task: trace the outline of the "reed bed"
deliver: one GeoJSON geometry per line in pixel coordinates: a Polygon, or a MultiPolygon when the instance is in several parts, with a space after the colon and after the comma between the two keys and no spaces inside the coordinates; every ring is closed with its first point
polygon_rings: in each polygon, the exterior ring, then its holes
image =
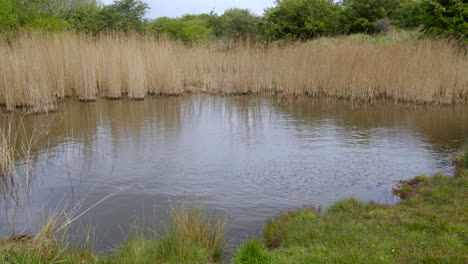
{"type": "Polygon", "coordinates": [[[466,103],[468,99],[468,63],[465,52],[450,41],[425,39],[395,40],[388,42],[380,42],[357,38],[341,38],[316,40],[304,43],[293,43],[285,45],[253,43],[249,42],[239,43],[214,42],[190,46],[177,42],[134,35],[111,34],[98,37],[83,36],[72,34],[43,35],[33,34],[22,34],[14,39],[0,42],[0,101],[9,111],[24,107],[33,112],[53,111],[54,102],[65,96],[75,96],[84,101],[93,101],[100,97],[118,99],[124,95],[136,99],[143,99],[147,94],[176,95],[186,92],[202,92],[220,94],[277,94],[285,96],[303,96],[332,97],[373,102],[382,98],[399,102],[449,104],[466,103]]]}

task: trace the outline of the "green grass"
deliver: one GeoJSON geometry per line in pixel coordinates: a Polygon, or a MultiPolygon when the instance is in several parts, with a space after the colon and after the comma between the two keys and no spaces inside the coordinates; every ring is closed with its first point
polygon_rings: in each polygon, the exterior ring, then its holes
{"type": "Polygon", "coordinates": [[[419,177],[414,186],[412,181],[403,182],[398,187],[404,189],[402,202],[394,206],[360,202],[354,199],[346,199],[333,204],[325,214],[306,207],[290,213],[284,213],[268,222],[264,231],[263,247],[252,245],[258,242],[251,241],[243,245],[237,252],[235,259],[237,264],[260,263],[468,263],[467,235],[468,206],[467,187],[468,187],[466,170],[454,178],[438,174],[431,177],[419,177]]]}
{"type": "Polygon", "coordinates": [[[461,158],[462,167],[467,168],[468,168],[468,148],[466,148],[461,158]]]}
{"type": "MultiPolygon", "coordinates": [[[[233,259],[233,264],[333,263],[468,263],[468,239],[467,235],[468,205],[468,167],[457,161],[459,168],[455,177],[438,174],[431,177],[423,176],[397,184],[394,193],[403,199],[396,205],[383,205],[360,202],[353,198],[342,200],[333,204],[326,213],[310,208],[303,208],[277,216],[266,223],[263,240],[249,240],[238,248],[233,259]]],[[[47,225],[41,233],[33,238],[0,242],[0,263],[11,264],[82,263],[108,264],[138,263],[221,263],[224,250],[223,236],[224,221],[214,222],[204,216],[203,212],[196,208],[182,207],[173,209],[171,226],[166,234],[161,237],[136,236],[123,244],[113,256],[100,256],[88,249],[74,250],[57,241],[53,235],[53,223],[47,225]]]]}

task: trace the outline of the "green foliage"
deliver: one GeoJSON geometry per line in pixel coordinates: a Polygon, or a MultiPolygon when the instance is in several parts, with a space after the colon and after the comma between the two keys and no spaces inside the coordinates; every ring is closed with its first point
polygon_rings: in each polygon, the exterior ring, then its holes
{"type": "Polygon", "coordinates": [[[147,28],[147,32],[153,35],[160,36],[164,35],[170,38],[175,39],[179,39],[186,43],[190,43],[202,41],[209,39],[211,35],[212,30],[210,26],[212,19],[211,15],[205,14],[199,15],[186,15],[180,18],[175,19],[166,17],[162,17],[154,20],[148,23],[147,28]]]}
{"type": "Polygon", "coordinates": [[[390,15],[391,21],[393,25],[399,28],[408,29],[416,28],[422,23],[421,18],[422,13],[421,4],[421,0],[400,0],[395,7],[395,9],[390,15]]]}
{"type": "Polygon", "coordinates": [[[142,31],[144,23],[144,16],[149,6],[145,3],[139,0],[119,0],[110,5],[104,7],[99,13],[100,18],[103,22],[104,29],[110,30],[127,32],[133,30],[138,31],[142,31]]]}
{"type": "Polygon", "coordinates": [[[389,19],[392,24],[404,28],[408,28],[418,26],[419,2],[414,0],[345,0],[342,4],[342,9],[341,20],[345,33],[358,33],[360,32],[373,33],[377,32],[376,27],[376,22],[383,19],[389,19]]]}
{"type": "Polygon", "coordinates": [[[226,11],[223,15],[219,16],[214,13],[195,15],[186,15],[179,18],[174,18],[162,17],[149,22],[147,26],[148,33],[160,36],[165,35],[173,39],[179,39],[186,43],[190,43],[202,41],[210,39],[214,37],[223,38],[239,38],[244,39],[249,36],[255,38],[259,35],[259,24],[260,18],[254,15],[248,9],[237,9],[233,8],[226,11]]]}
{"type": "Polygon", "coordinates": [[[26,19],[26,7],[22,4],[20,0],[0,0],[0,34],[14,30],[19,28],[23,24],[26,19]]]}
{"type": "Polygon", "coordinates": [[[159,18],[149,21],[144,17],[149,6],[141,0],[117,0],[108,5],[104,5],[98,0],[0,0],[0,34],[12,33],[23,28],[51,31],[60,31],[69,30],[91,34],[96,34],[107,31],[132,31],[159,36],[163,35],[189,43],[198,42],[216,38],[226,38],[245,39],[249,37],[271,41],[286,39],[309,39],[321,36],[334,36],[359,33],[374,34],[389,32],[390,28],[414,29],[424,24],[424,33],[434,35],[449,35],[468,40],[468,3],[463,0],[345,0],[341,1],[327,0],[276,0],[273,7],[266,9],[263,17],[256,16],[246,9],[231,8],[220,16],[214,13],[195,15],[186,15],[179,18],[159,18]]]}
{"type": "Polygon", "coordinates": [[[262,30],[266,39],[272,40],[283,39],[306,39],[324,35],[337,35],[340,31],[340,26],[338,22],[339,6],[331,0],[277,0],[275,7],[267,9],[265,15],[262,25],[262,30]]]}
{"type": "Polygon", "coordinates": [[[95,34],[105,29],[105,24],[100,15],[101,7],[96,0],[83,0],[85,1],[74,0],[70,6],[62,15],[62,16],[68,23],[73,30],[80,32],[91,33],[95,34]]]}
{"type": "Polygon", "coordinates": [[[26,24],[24,27],[29,30],[38,30],[48,32],[62,32],[68,29],[69,25],[67,21],[63,19],[54,17],[38,17],[26,24]]]}
{"type": "Polygon", "coordinates": [[[468,2],[461,0],[422,0],[422,11],[423,13],[422,20],[425,25],[424,27],[424,31],[431,34],[442,35],[440,34],[450,35],[466,39],[468,39],[468,2]]]}
{"type": "Polygon", "coordinates": [[[259,26],[260,18],[251,13],[248,9],[243,9],[233,8],[225,11],[225,13],[219,17],[219,23],[215,29],[218,36],[227,37],[225,38],[244,39],[250,37],[255,38],[259,33],[259,26]]]}

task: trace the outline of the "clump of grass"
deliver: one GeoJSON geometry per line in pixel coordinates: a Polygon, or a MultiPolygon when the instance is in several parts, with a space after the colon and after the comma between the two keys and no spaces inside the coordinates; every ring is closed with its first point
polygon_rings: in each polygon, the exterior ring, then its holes
{"type": "Polygon", "coordinates": [[[203,211],[196,207],[190,208],[184,205],[173,208],[170,228],[166,234],[159,239],[152,239],[141,237],[126,242],[115,258],[109,259],[110,263],[216,263],[221,261],[224,251],[224,229],[225,225],[224,221],[220,220],[213,222],[204,215],[203,211]]]}
{"type": "MultiPolygon", "coordinates": [[[[466,263],[466,238],[468,214],[466,188],[466,177],[450,177],[438,174],[431,177],[419,177],[416,186],[408,181],[411,190],[396,206],[360,202],[354,199],[348,199],[337,202],[325,213],[316,212],[309,209],[301,209],[294,212],[282,214],[268,223],[265,228],[264,245],[270,245],[273,240],[276,246],[257,259],[253,258],[241,263],[466,263]],[[308,217],[313,212],[314,217],[308,217]]],[[[242,257],[245,253],[239,251],[234,259],[242,257]]]]}
{"type": "Polygon", "coordinates": [[[255,240],[253,239],[248,241],[242,245],[240,247],[237,251],[233,260],[233,264],[263,264],[272,263],[271,257],[268,253],[266,248],[264,246],[261,241],[255,240]]]}

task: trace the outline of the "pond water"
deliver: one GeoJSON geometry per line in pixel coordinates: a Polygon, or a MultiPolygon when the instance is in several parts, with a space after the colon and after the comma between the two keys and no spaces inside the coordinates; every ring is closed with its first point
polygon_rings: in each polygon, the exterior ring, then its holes
{"type": "MultiPolygon", "coordinates": [[[[0,232],[6,234],[11,228],[10,224],[13,218],[17,232],[32,232],[47,212],[83,202],[82,208],[87,208],[120,188],[126,189],[101,203],[77,221],[75,227],[92,227],[95,245],[100,251],[112,248],[128,235],[129,228],[134,223],[158,229],[167,221],[169,208],[177,203],[195,201],[212,214],[228,219],[226,237],[232,246],[250,237],[259,235],[266,220],[282,212],[306,205],[325,209],[332,203],[342,198],[355,197],[360,200],[393,203],[399,201],[390,193],[395,181],[438,172],[453,174],[451,156],[460,152],[468,136],[468,111],[466,106],[420,106],[383,103],[371,105],[354,104],[350,102],[306,99],[282,99],[275,97],[229,97],[194,95],[175,97],[151,97],[141,101],[119,100],[101,100],[95,103],[81,103],[71,99],[61,103],[55,114],[23,117],[21,130],[26,134],[38,131],[37,127],[47,126],[48,134],[42,137],[30,161],[33,170],[27,184],[28,196],[21,208],[11,210],[12,205],[3,198],[0,232]]],[[[18,117],[4,114],[3,119],[12,118],[19,124],[18,117]]]]}

